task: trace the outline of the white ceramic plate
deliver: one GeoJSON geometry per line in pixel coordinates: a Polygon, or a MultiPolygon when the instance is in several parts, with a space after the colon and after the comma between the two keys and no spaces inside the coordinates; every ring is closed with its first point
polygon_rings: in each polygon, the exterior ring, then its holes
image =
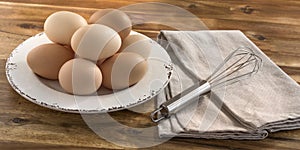
{"type": "MultiPolygon", "coordinates": [[[[74,113],[102,113],[120,110],[132,107],[143,103],[149,100],[155,96],[166,86],[169,81],[172,71],[171,59],[164,49],[160,45],[153,41],[153,47],[148,60],[148,71],[141,81],[134,85],[126,89],[114,93],[104,88],[99,89],[97,94],[89,96],[76,96],[65,93],[59,85],[58,81],[52,81],[41,78],[33,73],[26,62],[26,58],[31,49],[45,43],[51,43],[44,33],[41,33],[28,39],[17,47],[11,54],[7,60],[6,67],[6,76],[13,89],[19,94],[28,100],[39,105],[55,110],[74,113]]],[[[130,34],[140,34],[138,33],[134,32],[130,34]]]]}

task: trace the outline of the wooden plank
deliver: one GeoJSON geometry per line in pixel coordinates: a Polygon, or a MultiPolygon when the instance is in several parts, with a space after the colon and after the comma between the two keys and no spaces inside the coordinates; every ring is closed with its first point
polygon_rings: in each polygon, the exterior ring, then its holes
{"type": "MultiPolygon", "coordinates": [[[[237,0],[227,1],[218,0],[214,1],[204,0],[199,1],[187,0],[181,1],[165,0],[164,3],[175,5],[188,10],[200,17],[204,16],[207,17],[212,17],[220,19],[245,20],[251,20],[255,22],[273,22],[285,24],[299,24],[298,20],[299,18],[299,1],[287,1],[277,0],[270,2],[262,2],[259,0],[249,0],[241,1],[237,0]]],[[[118,8],[126,6],[138,2],[142,3],[149,2],[159,2],[158,0],[154,0],[136,1],[137,2],[124,0],[112,1],[107,0],[101,1],[83,1],[73,0],[66,2],[57,0],[51,1],[27,0],[10,0],[7,2],[17,2],[21,3],[36,4],[59,6],[77,7],[84,8],[95,8],[99,9],[108,8],[118,8]]],[[[150,12],[153,13],[163,14],[165,10],[162,10],[158,12],[150,12]]],[[[145,10],[145,7],[140,9],[145,10]]]]}
{"type": "MultiPolygon", "coordinates": [[[[6,150],[6,149],[9,150],[13,149],[14,150],[29,149],[27,150],[36,149],[40,149],[55,150],[59,149],[68,150],[80,150],[84,149],[95,150],[99,148],[84,147],[68,146],[57,145],[45,144],[37,143],[23,142],[19,142],[3,141],[4,142],[0,142],[0,145],[1,149],[6,150]]],[[[105,149],[109,149],[111,148],[107,148],[105,149]]]]}

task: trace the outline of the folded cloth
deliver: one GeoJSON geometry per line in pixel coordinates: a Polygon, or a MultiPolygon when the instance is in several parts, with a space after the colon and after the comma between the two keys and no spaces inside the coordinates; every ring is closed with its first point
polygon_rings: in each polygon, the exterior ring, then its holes
{"type": "Polygon", "coordinates": [[[175,136],[182,137],[189,137],[215,139],[262,139],[267,137],[269,132],[274,132],[282,130],[300,129],[300,86],[284,72],[273,62],[240,31],[162,31],[158,37],[158,41],[167,51],[171,57],[174,64],[174,73],[169,85],[157,98],[157,106],[191,86],[200,81],[206,79],[230,52],[242,46],[251,48],[258,56],[262,58],[262,66],[257,74],[248,79],[229,85],[214,89],[208,95],[201,97],[192,104],[183,109],[168,119],[161,121],[158,125],[159,137],[171,137],[175,136]]]}

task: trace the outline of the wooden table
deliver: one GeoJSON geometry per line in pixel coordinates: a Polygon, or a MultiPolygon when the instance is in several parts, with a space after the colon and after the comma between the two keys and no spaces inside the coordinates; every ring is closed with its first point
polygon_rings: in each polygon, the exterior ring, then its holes
{"type": "MultiPolygon", "coordinates": [[[[0,0],[0,7],[0,102],[0,149],[9,149],[13,148],[22,149],[26,148],[30,149],[34,148],[41,149],[82,149],[91,148],[122,149],[122,147],[112,144],[102,139],[90,130],[82,119],[80,115],[58,112],[41,107],[29,102],[14,92],[8,83],[5,76],[5,65],[6,59],[14,48],[29,37],[43,31],[43,23],[48,15],[56,11],[63,10],[68,10],[76,12],[87,18],[97,9],[102,8],[117,8],[142,1],[134,0],[129,2],[126,0],[112,1],[106,0],[101,1],[95,0],[71,0],[67,1],[55,0],[48,1],[32,0],[0,0]]],[[[224,30],[236,29],[241,30],[256,44],[278,65],[299,83],[300,78],[300,1],[294,0],[274,0],[270,1],[252,0],[233,0],[229,1],[217,0],[202,0],[198,1],[188,0],[179,1],[167,0],[162,0],[161,2],[172,4],[185,9],[193,13],[202,19],[209,29],[226,29],[224,30]]],[[[180,149],[184,148],[191,149],[255,149],[262,148],[275,149],[289,148],[294,149],[300,147],[300,130],[289,131],[274,133],[264,140],[256,141],[214,140],[175,138],[167,142],[151,148],[154,149],[180,149]]],[[[126,110],[117,112],[111,114],[115,119],[122,123],[130,126],[141,127],[152,125],[147,115],[143,114],[138,114],[126,110]]],[[[142,24],[134,26],[135,30],[143,33],[151,37],[156,37],[160,29],[169,29],[169,27],[152,24],[142,24]]],[[[147,12],[155,15],[159,12],[147,12]]]]}

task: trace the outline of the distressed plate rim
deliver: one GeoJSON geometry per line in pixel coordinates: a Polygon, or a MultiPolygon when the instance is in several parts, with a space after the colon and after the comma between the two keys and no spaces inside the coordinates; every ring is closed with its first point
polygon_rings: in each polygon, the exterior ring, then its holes
{"type": "MultiPolygon", "coordinates": [[[[45,99],[41,99],[38,95],[33,92],[26,92],[25,88],[20,81],[15,81],[16,78],[20,79],[21,78],[14,74],[17,69],[21,70],[17,66],[21,63],[15,61],[16,54],[18,57],[24,57],[26,61],[27,55],[20,56],[20,50],[27,51],[27,54],[30,50],[22,49],[27,46],[24,45],[30,44],[29,42],[35,39],[46,38],[48,39],[42,39],[51,42],[46,36],[44,32],[43,32],[31,37],[27,39],[14,49],[11,53],[7,59],[5,68],[6,72],[6,76],[9,83],[14,90],[20,95],[31,102],[50,109],[58,111],[73,113],[82,113],[86,114],[93,113],[103,113],[117,111],[130,108],[139,105],[148,101],[157,95],[169,83],[171,76],[173,72],[173,66],[170,57],[164,49],[160,45],[156,43],[158,47],[163,55],[163,59],[168,63],[164,63],[161,67],[163,67],[165,71],[163,75],[167,77],[162,86],[157,89],[153,90],[148,93],[143,93],[145,96],[138,99],[134,100],[134,103],[128,103],[124,106],[125,105],[113,105],[110,107],[95,109],[82,109],[77,106],[73,108],[68,108],[63,106],[59,103],[49,103],[49,100],[45,101],[45,99]]],[[[45,94],[51,90],[46,88],[45,87],[46,92],[45,94]]],[[[79,100],[75,100],[74,105],[78,105],[77,102],[79,100]]],[[[141,34],[133,31],[131,34],[141,34]]],[[[66,93],[62,93],[67,95],[72,96],[72,95],[66,93]]],[[[36,75],[34,74],[35,78],[40,78],[36,75]]],[[[107,94],[103,96],[109,97],[107,94]]],[[[21,68],[26,71],[26,68],[21,68]]],[[[129,87],[128,90],[129,90],[133,87],[129,87]]],[[[63,92],[55,91],[57,92],[61,93],[63,92]]],[[[21,60],[22,64],[24,61],[21,60]]],[[[26,65],[28,63],[25,61],[26,65]]],[[[29,76],[31,75],[26,74],[29,76]]],[[[31,81],[26,81],[29,82],[31,81]]],[[[80,96],[83,97],[85,96],[80,96]]]]}

